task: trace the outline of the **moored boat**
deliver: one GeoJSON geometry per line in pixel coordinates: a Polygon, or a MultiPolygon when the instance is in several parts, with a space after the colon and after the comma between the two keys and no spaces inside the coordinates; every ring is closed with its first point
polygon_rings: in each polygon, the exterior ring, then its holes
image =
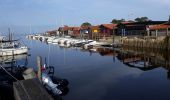
{"type": "Polygon", "coordinates": [[[28,52],[28,47],[21,45],[21,43],[15,40],[9,40],[3,39],[0,43],[0,56],[10,56],[15,55],[24,54],[28,52]],[[4,41],[6,42],[1,42],[4,41]]]}
{"type": "Polygon", "coordinates": [[[28,51],[28,47],[24,46],[22,46],[20,47],[8,48],[4,48],[0,49],[0,56],[10,56],[15,55],[26,54],[28,51]]]}

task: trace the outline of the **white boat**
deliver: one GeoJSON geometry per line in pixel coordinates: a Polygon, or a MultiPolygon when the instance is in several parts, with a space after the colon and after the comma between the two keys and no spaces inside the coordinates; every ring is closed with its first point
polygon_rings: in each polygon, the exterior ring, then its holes
{"type": "Polygon", "coordinates": [[[58,42],[60,38],[57,37],[53,39],[52,43],[54,44],[58,44],[58,42]]]}
{"type": "Polygon", "coordinates": [[[91,42],[87,44],[84,45],[84,49],[90,49],[94,46],[100,46],[107,43],[102,42],[92,41],[94,42],[91,42]]]}
{"type": "Polygon", "coordinates": [[[69,39],[67,38],[63,38],[59,40],[58,43],[61,44],[65,44],[63,43],[69,39]]]}
{"type": "Polygon", "coordinates": [[[22,44],[20,43],[15,40],[4,40],[4,39],[2,40],[6,42],[0,42],[0,56],[10,56],[15,55],[24,54],[28,52],[28,47],[20,45],[22,44]]]}
{"type": "Polygon", "coordinates": [[[48,37],[47,41],[48,43],[52,43],[55,37],[48,37]]]}
{"type": "Polygon", "coordinates": [[[7,48],[1,48],[0,51],[0,56],[10,56],[15,55],[26,54],[28,52],[28,48],[25,46],[21,46],[21,47],[7,48]]]}

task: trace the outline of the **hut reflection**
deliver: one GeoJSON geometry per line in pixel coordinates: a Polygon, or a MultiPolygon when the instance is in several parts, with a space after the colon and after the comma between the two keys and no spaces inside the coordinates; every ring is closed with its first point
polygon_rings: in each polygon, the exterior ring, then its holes
{"type": "Polygon", "coordinates": [[[166,50],[164,51],[156,49],[147,49],[139,48],[125,47],[127,48],[122,48],[122,50],[119,50],[119,52],[117,58],[121,61],[126,65],[129,67],[137,68],[143,71],[153,70],[154,69],[159,67],[163,67],[164,69],[168,70],[167,74],[167,78],[170,78],[170,51],[166,50]]]}

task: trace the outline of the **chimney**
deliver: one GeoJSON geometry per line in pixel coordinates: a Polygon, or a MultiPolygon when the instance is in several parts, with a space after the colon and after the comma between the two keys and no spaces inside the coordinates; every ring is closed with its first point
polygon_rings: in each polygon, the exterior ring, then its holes
{"type": "Polygon", "coordinates": [[[170,21],[170,14],[169,16],[169,23],[170,21]]]}

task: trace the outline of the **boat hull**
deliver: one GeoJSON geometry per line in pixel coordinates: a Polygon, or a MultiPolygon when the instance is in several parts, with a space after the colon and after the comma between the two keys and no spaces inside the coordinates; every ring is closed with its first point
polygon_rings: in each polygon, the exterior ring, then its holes
{"type": "Polygon", "coordinates": [[[19,47],[21,48],[16,48],[4,49],[0,49],[0,56],[8,56],[15,55],[26,54],[28,52],[28,48],[26,47],[19,47]]]}

